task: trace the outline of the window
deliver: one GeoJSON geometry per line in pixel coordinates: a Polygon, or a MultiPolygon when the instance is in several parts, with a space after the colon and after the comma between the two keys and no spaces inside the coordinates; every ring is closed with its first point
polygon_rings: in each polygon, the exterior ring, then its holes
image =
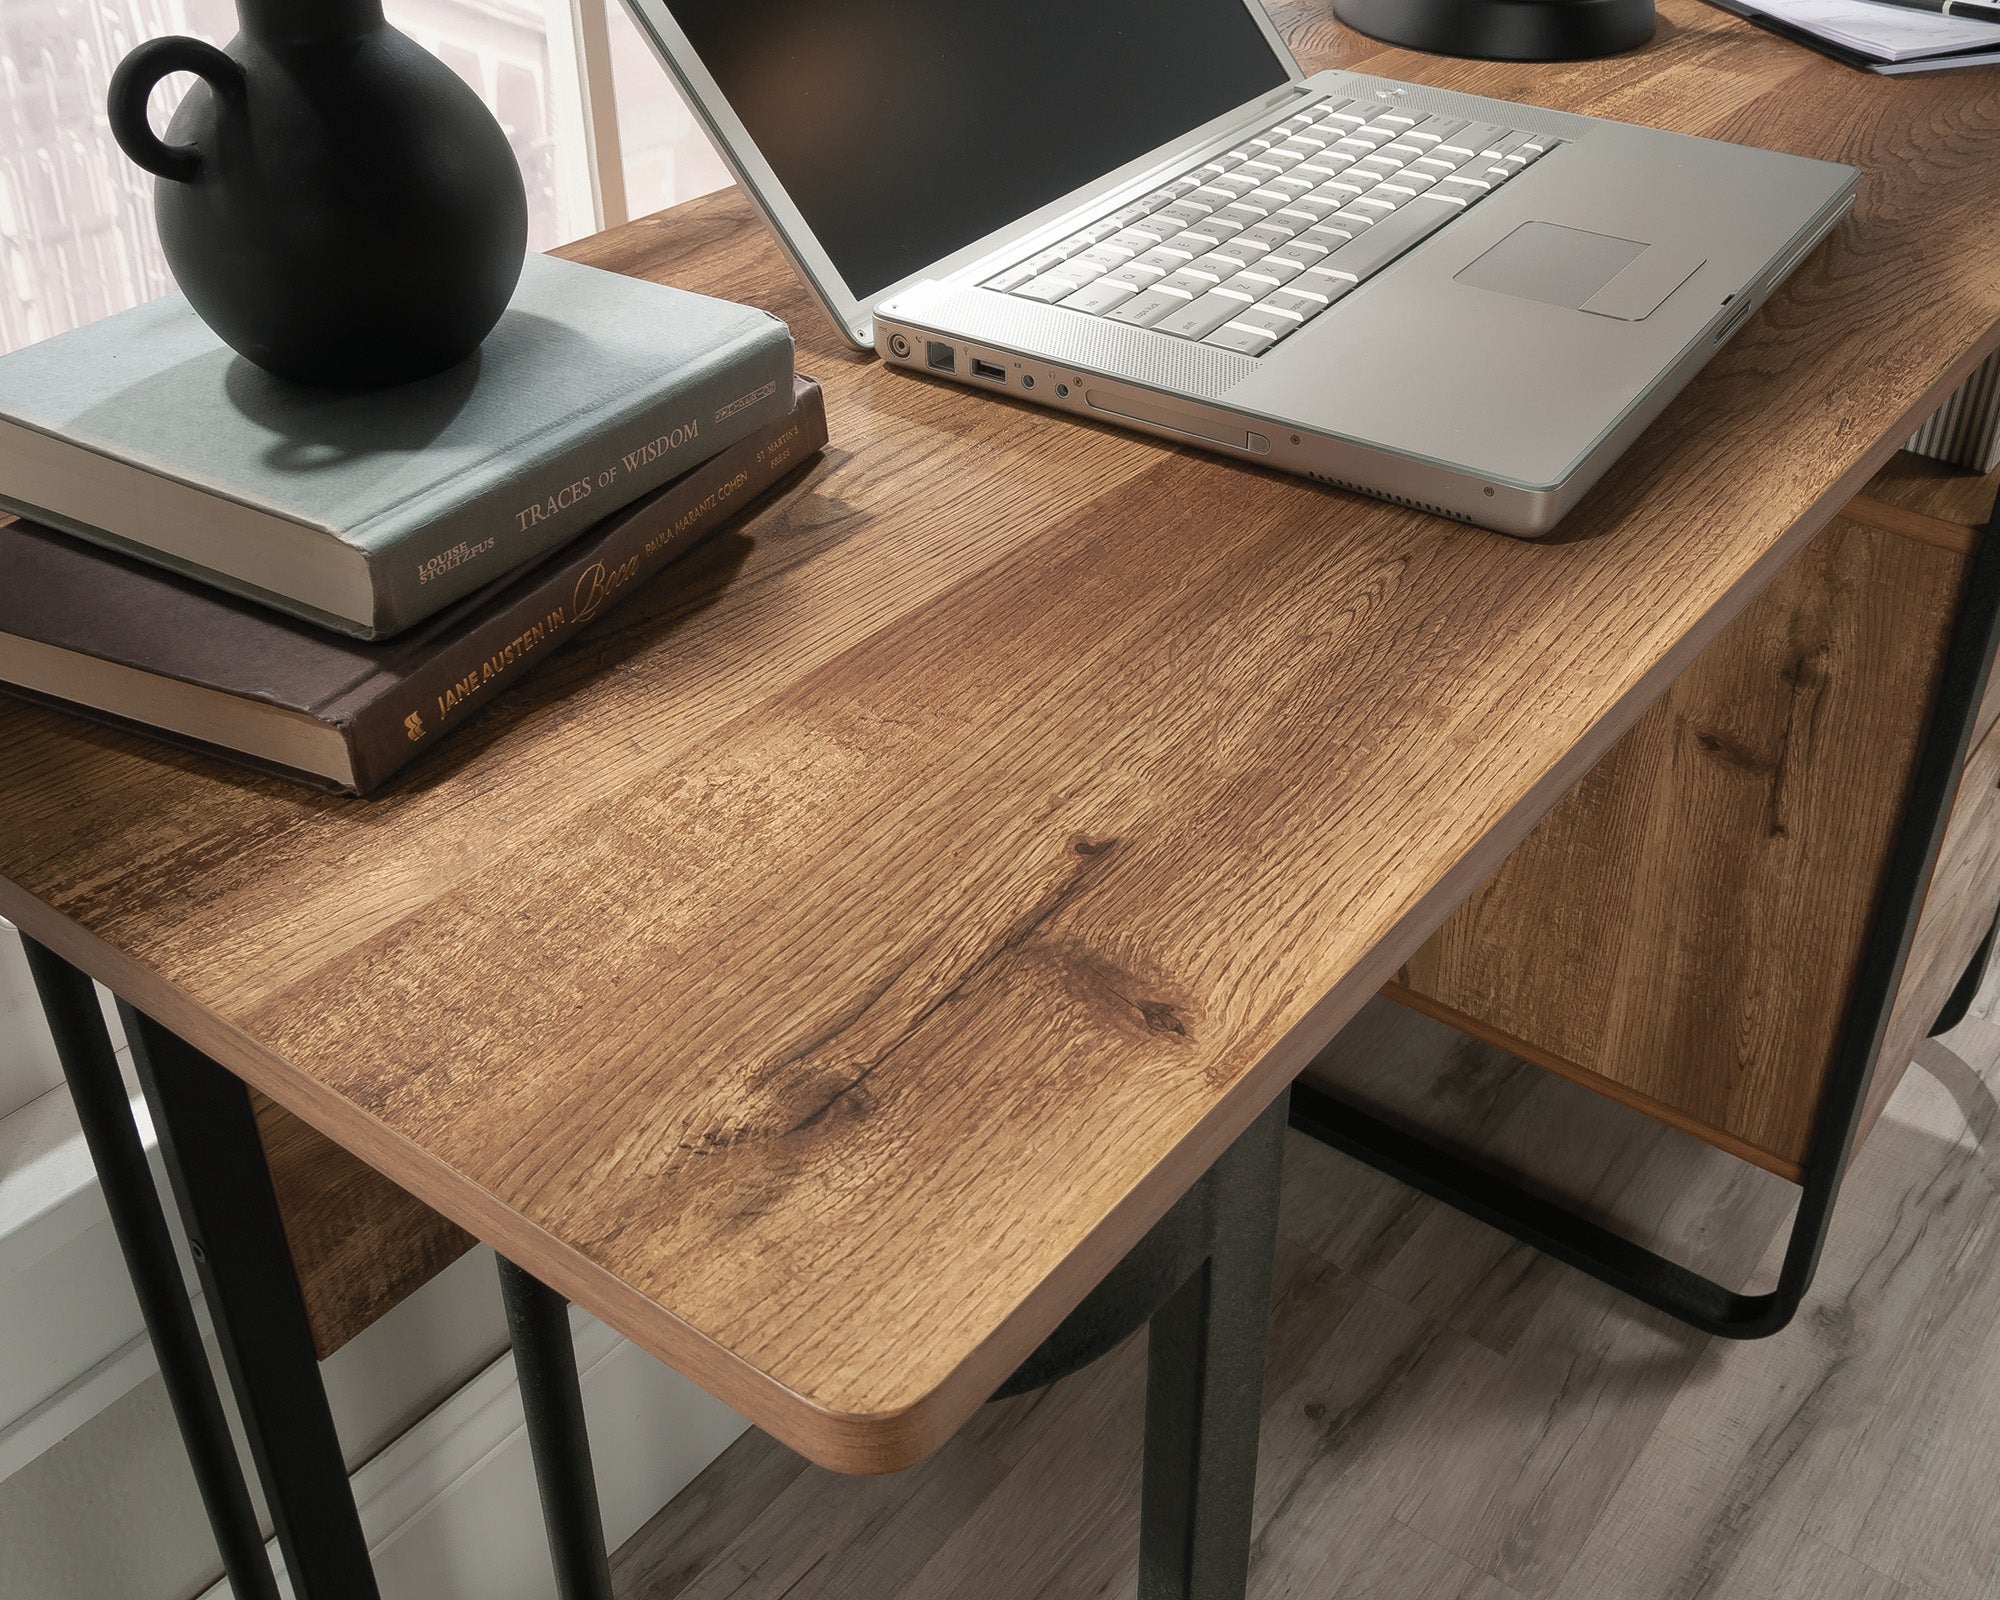
{"type": "MultiPolygon", "coordinates": [[[[0,353],[173,291],[151,220],[151,179],[127,162],[110,136],[103,108],[110,74],[124,54],[147,37],[182,32],[223,44],[236,30],[234,0],[0,0],[0,353]]],[[[385,0],[389,19],[474,86],[504,127],[522,169],[529,200],[531,248],[543,249],[724,185],[728,175],[636,29],[613,0],[385,0]]],[[[156,96],[156,122],[184,84],[175,79],[156,96]]]]}

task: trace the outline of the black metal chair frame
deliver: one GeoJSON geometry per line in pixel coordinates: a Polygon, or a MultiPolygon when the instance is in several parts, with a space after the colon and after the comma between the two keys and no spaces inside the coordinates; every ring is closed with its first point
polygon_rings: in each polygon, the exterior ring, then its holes
{"type": "MultiPolygon", "coordinates": [[[[1751,1294],[1733,1290],[1580,1214],[1559,1200],[1454,1152],[1312,1083],[1294,1085],[1292,1127],[1702,1331],[1735,1339],[1767,1338],[1790,1323],[1813,1281],[1883,1040],[1955,797],[2000,638],[2000,508],[1996,510],[1974,555],[1894,842],[1876,897],[1816,1120],[1778,1281],[1770,1291],[1751,1294]]],[[[1991,931],[1931,1029],[1933,1035],[1956,1025],[1973,1001],[1995,935],[1991,931]]]]}

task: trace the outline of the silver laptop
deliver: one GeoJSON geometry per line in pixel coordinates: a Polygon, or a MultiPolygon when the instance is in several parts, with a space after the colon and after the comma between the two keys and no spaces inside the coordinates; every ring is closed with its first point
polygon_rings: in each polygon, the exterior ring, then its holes
{"type": "Polygon", "coordinates": [[[850,341],[910,370],[1176,440],[1515,535],[1546,534],[1836,222],[1851,203],[1859,174],[1845,166],[1346,72],[1304,75],[1255,0],[626,0],[779,240],[850,341]]]}

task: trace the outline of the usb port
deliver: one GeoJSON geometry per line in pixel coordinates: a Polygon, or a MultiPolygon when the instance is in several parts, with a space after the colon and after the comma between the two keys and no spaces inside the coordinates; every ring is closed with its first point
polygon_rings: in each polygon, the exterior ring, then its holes
{"type": "Polygon", "coordinates": [[[973,356],[971,360],[971,372],[973,376],[1004,384],[1008,379],[1005,367],[973,356]]]}
{"type": "Polygon", "coordinates": [[[927,344],[927,362],[931,369],[948,373],[955,373],[957,369],[955,347],[949,344],[930,340],[927,344]]]}

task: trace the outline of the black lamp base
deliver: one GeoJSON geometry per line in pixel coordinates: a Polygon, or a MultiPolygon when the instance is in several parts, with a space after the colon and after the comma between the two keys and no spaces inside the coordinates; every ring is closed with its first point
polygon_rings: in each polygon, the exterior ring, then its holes
{"type": "Polygon", "coordinates": [[[1384,42],[1431,53],[1496,60],[1551,61],[1594,59],[1633,49],[1651,39],[1655,24],[1654,0],[1334,0],[1334,12],[1346,25],[1384,42]]]}

